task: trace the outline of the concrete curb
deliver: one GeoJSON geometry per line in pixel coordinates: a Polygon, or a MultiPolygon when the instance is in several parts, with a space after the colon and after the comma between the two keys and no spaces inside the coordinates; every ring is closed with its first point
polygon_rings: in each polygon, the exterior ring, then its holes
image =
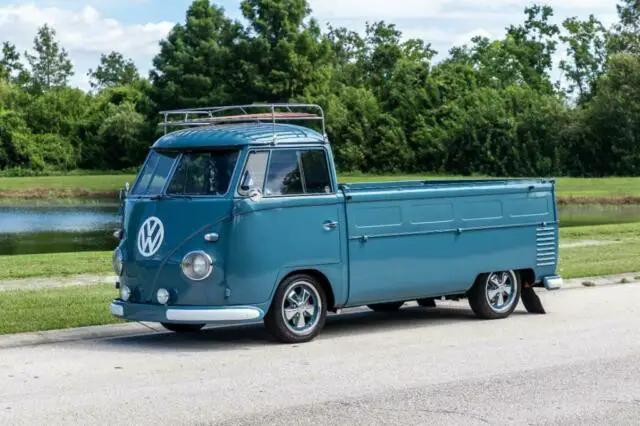
{"type": "Polygon", "coordinates": [[[640,272],[633,273],[627,273],[611,275],[579,278],[565,280],[562,289],[570,289],[617,285],[622,285],[640,282],[637,278],[640,277],[640,272]]]}
{"type": "MultiPolygon", "coordinates": [[[[4,335],[0,335],[0,350],[10,348],[33,346],[45,344],[117,337],[125,337],[149,334],[157,332],[167,332],[159,325],[151,323],[146,326],[140,323],[117,324],[74,328],[67,329],[4,335]]],[[[640,273],[626,273],[613,275],[572,279],[565,280],[561,291],[565,290],[616,285],[623,285],[640,282],[635,278],[640,276],[640,273]],[[622,280],[627,280],[626,284],[622,280]]],[[[538,291],[547,291],[542,288],[538,291]]]]}

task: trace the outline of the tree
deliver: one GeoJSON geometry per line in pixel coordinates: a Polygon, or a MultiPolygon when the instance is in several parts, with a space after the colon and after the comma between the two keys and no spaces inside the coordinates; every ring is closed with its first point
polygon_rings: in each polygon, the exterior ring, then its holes
{"type": "Polygon", "coordinates": [[[226,17],[222,8],[210,5],[208,0],[195,0],[186,12],[186,24],[177,24],[171,31],[166,40],[160,41],[160,52],[153,60],[154,68],[149,75],[153,86],[150,94],[158,109],[163,109],[215,105],[231,102],[243,102],[244,98],[243,94],[247,92],[245,83],[247,70],[240,62],[237,51],[246,39],[242,26],[226,17]]]}
{"type": "Polygon", "coordinates": [[[57,32],[46,24],[40,27],[34,41],[34,56],[25,51],[25,55],[30,65],[33,88],[37,91],[47,90],[54,87],[66,86],[69,78],[73,75],[73,66],[65,49],[60,47],[55,38],[57,32]]]}
{"type": "Polygon", "coordinates": [[[612,55],[607,70],[598,83],[598,91],[589,107],[586,125],[595,141],[596,149],[592,151],[593,157],[584,159],[585,163],[596,165],[600,175],[612,175],[635,176],[640,175],[640,107],[640,56],[628,53],[612,55]]]}
{"type": "Polygon", "coordinates": [[[331,74],[331,46],[327,39],[323,37],[315,19],[309,18],[310,10],[307,0],[242,0],[241,9],[244,17],[248,22],[250,28],[245,50],[240,53],[243,57],[243,68],[250,70],[248,74],[249,89],[253,100],[277,102],[291,100],[303,95],[308,91],[321,91],[328,82],[331,74]]]}
{"type": "Polygon", "coordinates": [[[627,53],[640,54],[640,2],[637,0],[619,0],[621,1],[617,6],[617,10],[619,18],[619,22],[614,25],[609,41],[609,50],[612,54],[617,53],[627,53]]]}
{"type": "Polygon", "coordinates": [[[553,15],[553,9],[549,6],[536,5],[524,8],[527,16],[524,24],[516,27],[510,26],[507,30],[506,48],[521,65],[521,75],[525,83],[537,90],[547,93],[553,93],[553,87],[550,81],[549,74],[553,66],[552,57],[557,47],[557,37],[560,31],[557,25],[550,24],[550,19],[553,15]]]}
{"type": "Polygon", "coordinates": [[[20,55],[17,51],[15,46],[9,42],[4,42],[2,45],[2,56],[0,59],[0,80],[10,80],[17,77],[17,75],[25,69],[20,61],[20,55]]]}
{"type": "Polygon", "coordinates": [[[139,77],[138,71],[133,61],[130,59],[125,60],[122,54],[113,50],[109,55],[102,54],[99,65],[96,70],[90,69],[87,74],[90,78],[90,84],[92,88],[100,90],[106,87],[111,87],[129,85],[133,84],[139,77]]]}
{"type": "Polygon", "coordinates": [[[582,21],[574,17],[565,20],[562,25],[568,34],[560,36],[560,40],[568,45],[567,52],[569,59],[563,59],[558,67],[564,72],[569,84],[567,92],[572,94],[577,92],[579,102],[586,102],[595,88],[595,83],[603,72],[606,61],[606,31],[602,23],[591,14],[588,20],[582,21]]]}
{"type": "Polygon", "coordinates": [[[477,78],[478,84],[485,87],[504,88],[514,85],[527,85],[538,91],[546,93],[553,93],[553,86],[550,80],[550,72],[553,66],[552,57],[556,50],[559,29],[556,25],[550,24],[550,19],[553,15],[553,9],[548,6],[535,5],[525,8],[526,19],[523,24],[516,26],[512,25],[508,27],[504,38],[500,40],[491,40],[485,37],[477,36],[473,38],[471,46],[462,46],[451,50],[452,60],[461,63],[470,64],[478,73],[477,78]]]}

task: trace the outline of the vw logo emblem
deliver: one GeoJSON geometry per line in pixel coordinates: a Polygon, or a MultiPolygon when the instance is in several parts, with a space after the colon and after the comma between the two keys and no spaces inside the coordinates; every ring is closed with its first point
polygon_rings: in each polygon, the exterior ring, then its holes
{"type": "Polygon", "coordinates": [[[139,230],[137,241],[138,250],[143,257],[151,257],[157,252],[163,242],[164,234],[164,228],[162,222],[156,217],[149,217],[142,225],[139,230]]]}

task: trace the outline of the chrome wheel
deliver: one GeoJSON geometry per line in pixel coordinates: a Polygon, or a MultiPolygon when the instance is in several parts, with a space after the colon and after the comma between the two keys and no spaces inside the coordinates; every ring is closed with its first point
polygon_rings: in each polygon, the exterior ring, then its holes
{"type": "Polygon", "coordinates": [[[317,326],[321,316],[322,308],[322,300],[317,290],[311,283],[304,281],[295,281],[288,286],[284,292],[285,296],[282,302],[281,311],[284,323],[288,330],[296,335],[301,336],[311,334],[317,326]]]}
{"type": "Polygon", "coordinates": [[[510,309],[517,300],[517,289],[518,283],[516,275],[513,271],[492,272],[487,276],[485,284],[485,294],[486,300],[493,311],[497,313],[503,313],[509,311],[510,309]]]}

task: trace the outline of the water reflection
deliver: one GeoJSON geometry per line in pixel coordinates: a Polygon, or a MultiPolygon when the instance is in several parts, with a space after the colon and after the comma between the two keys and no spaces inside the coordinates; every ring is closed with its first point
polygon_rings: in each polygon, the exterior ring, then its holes
{"type": "Polygon", "coordinates": [[[579,226],[586,226],[606,224],[640,222],[640,204],[621,205],[611,204],[588,204],[584,205],[567,205],[559,206],[560,227],[579,226]]]}
{"type": "Polygon", "coordinates": [[[119,225],[118,206],[112,205],[100,206],[29,207],[0,207],[0,254],[22,254],[106,250],[114,249],[116,242],[112,235],[113,230],[119,225]]]}

